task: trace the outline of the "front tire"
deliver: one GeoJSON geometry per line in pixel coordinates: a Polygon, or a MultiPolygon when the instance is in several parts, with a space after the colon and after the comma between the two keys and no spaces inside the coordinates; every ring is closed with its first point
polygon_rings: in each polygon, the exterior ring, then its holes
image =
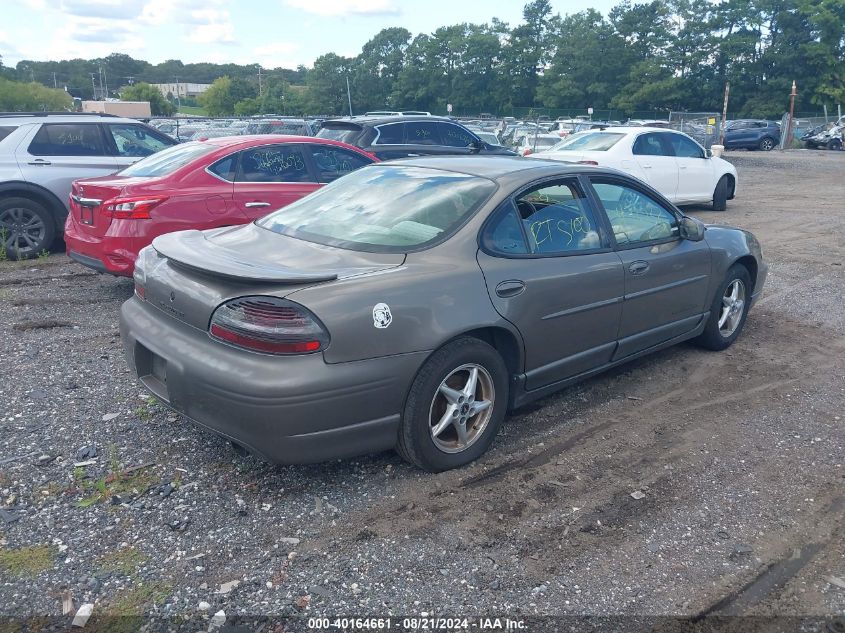
{"type": "Polygon", "coordinates": [[[491,445],[506,414],[509,391],[508,369],[498,352],[484,341],[470,337],[460,337],[435,352],[425,363],[415,378],[408,395],[402,417],[396,449],[403,459],[429,472],[440,472],[466,465],[481,456],[491,445]]]}
{"type": "Polygon", "coordinates": [[[728,271],[714,298],[707,324],[703,332],[693,342],[701,347],[715,351],[720,351],[729,347],[739,336],[744,326],[750,306],[752,283],[748,270],[740,264],[734,264],[728,271]]]}
{"type": "Polygon", "coordinates": [[[719,180],[713,194],[713,201],[712,206],[714,211],[725,211],[729,192],[728,176],[722,176],[719,180]]]}
{"type": "Polygon", "coordinates": [[[828,145],[828,149],[836,151],[838,151],[842,149],[842,143],[840,140],[836,139],[831,141],[828,145]]]}
{"type": "Polygon", "coordinates": [[[33,258],[46,249],[50,249],[55,237],[55,224],[51,213],[42,205],[29,198],[19,197],[11,197],[0,201],[0,250],[4,250],[7,258],[20,260],[33,258]]]}

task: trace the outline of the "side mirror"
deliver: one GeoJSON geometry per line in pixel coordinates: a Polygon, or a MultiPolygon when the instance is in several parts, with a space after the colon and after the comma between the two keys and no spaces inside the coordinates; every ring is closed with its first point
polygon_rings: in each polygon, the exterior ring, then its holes
{"type": "Polygon", "coordinates": [[[712,158],[713,154],[711,149],[705,149],[705,158],[712,158]]]}
{"type": "Polygon", "coordinates": [[[692,241],[703,241],[706,229],[705,225],[700,221],[690,217],[685,216],[680,220],[679,229],[680,236],[684,239],[692,241]]]}
{"type": "Polygon", "coordinates": [[[484,147],[484,143],[480,140],[477,139],[470,142],[468,146],[473,153],[477,153],[481,151],[484,147]]]}

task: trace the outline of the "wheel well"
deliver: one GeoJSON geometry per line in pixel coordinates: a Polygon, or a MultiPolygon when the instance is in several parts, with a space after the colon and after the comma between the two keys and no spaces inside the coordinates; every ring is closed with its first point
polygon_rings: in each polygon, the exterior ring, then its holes
{"type": "Polygon", "coordinates": [[[521,345],[514,334],[504,328],[496,327],[488,327],[469,331],[462,334],[462,336],[468,336],[476,338],[485,342],[494,347],[501,356],[505,363],[511,375],[520,373],[522,368],[522,350],[521,345]]]}
{"type": "Polygon", "coordinates": [[[740,258],[734,263],[744,266],[748,271],[751,278],[751,293],[753,294],[755,283],[756,285],[758,266],[756,260],[752,255],[746,255],[740,258]]]}
{"type": "Polygon", "coordinates": [[[27,198],[35,201],[44,206],[53,216],[58,236],[63,233],[64,225],[64,220],[67,214],[67,209],[52,192],[30,184],[16,183],[0,189],[0,198],[17,197],[27,198]]]}
{"type": "Polygon", "coordinates": [[[733,199],[735,194],[736,181],[732,174],[726,174],[728,185],[728,192],[727,199],[733,199]]]}

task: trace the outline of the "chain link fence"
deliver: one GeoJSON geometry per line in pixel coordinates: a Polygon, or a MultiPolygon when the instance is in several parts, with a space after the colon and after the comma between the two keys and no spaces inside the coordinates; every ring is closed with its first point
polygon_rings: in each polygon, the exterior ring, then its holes
{"type": "Polygon", "coordinates": [[[785,113],[781,120],[781,137],[779,145],[781,149],[809,147],[810,148],[818,148],[819,146],[809,139],[815,135],[833,130],[835,136],[839,139],[839,143],[834,145],[835,149],[840,149],[845,146],[845,139],[843,139],[843,126],[845,126],[845,116],[838,120],[834,117],[827,116],[795,117],[792,123],[792,133],[789,137],[789,115],[785,113]]]}
{"type": "Polygon", "coordinates": [[[261,117],[228,117],[222,118],[200,117],[156,117],[144,119],[149,125],[181,142],[203,139],[249,134],[284,134],[306,136],[314,136],[319,128],[318,121],[299,118],[278,116],[263,116],[261,117]]]}
{"type": "Polygon", "coordinates": [[[722,118],[720,114],[709,112],[671,112],[669,116],[669,127],[689,135],[707,149],[711,148],[713,144],[718,144],[720,139],[722,118]]]}

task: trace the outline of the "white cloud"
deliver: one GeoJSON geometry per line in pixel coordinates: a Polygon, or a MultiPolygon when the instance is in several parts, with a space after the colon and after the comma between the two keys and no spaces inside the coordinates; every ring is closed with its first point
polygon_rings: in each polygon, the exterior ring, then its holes
{"type": "Polygon", "coordinates": [[[399,10],[392,0],[287,0],[287,4],[291,7],[324,16],[335,16],[358,15],[368,16],[387,15],[397,15],[399,10]]]}
{"type": "Polygon", "coordinates": [[[254,48],[250,57],[250,63],[258,63],[264,68],[276,68],[280,67],[289,68],[296,68],[301,62],[294,59],[293,54],[300,49],[300,45],[292,42],[275,42],[254,48]]]}

